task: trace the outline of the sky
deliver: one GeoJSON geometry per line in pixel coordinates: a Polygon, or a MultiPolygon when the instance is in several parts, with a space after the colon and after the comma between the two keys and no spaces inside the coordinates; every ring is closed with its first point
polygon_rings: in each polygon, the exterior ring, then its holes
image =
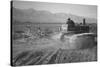
{"type": "Polygon", "coordinates": [[[97,6],[95,5],[84,5],[74,4],[60,3],[53,3],[41,2],[27,1],[13,1],[13,7],[21,9],[31,9],[29,8],[33,9],[31,8],[38,10],[44,10],[54,13],[64,13],[73,14],[79,16],[87,17],[92,18],[97,18],[97,6]]]}

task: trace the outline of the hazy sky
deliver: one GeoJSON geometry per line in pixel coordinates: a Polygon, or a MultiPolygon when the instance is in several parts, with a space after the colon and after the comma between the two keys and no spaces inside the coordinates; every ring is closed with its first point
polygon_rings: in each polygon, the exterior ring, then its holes
{"type": "Polygon", "coordinates": [[[80,16],[83,16],[93,18],[97,18],[97,6],[91,5],[82,5],[72,4],[68,4],[64,3],[66,4],[60,3],[51,3],[41,2],[27,1],[14,1],[13,4],[14,7],[22,9],[26,9],[33,8],[37,10],[44,10],[49,11],[53,13],[68,13],[80,16]]]}

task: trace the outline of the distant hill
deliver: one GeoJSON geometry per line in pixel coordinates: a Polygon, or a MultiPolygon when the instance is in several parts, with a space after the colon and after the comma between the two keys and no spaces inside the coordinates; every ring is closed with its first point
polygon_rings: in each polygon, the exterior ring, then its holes
{"type": "MultiPolygon", "coordinates": [[[[82,21],[84,17],[77,16],[75,15],[63,13],[52,13],[48,11],[38,11],[34,9],[22,9],[14,8],[13,6],[13,12],[12,17],[13,15],[13,20],[16,20],[22,22],[29,22],[36,23],[34,22],[45,23],[65,23],[68,17],[69,18],[70,16],[71,19],[77,23],[83,22],[82,21]]],[[[95,23],[98,21],[96,19],[92,18],[87,18],[85,17],[86,18],[86,22],[89,23],[95,23]]]]}

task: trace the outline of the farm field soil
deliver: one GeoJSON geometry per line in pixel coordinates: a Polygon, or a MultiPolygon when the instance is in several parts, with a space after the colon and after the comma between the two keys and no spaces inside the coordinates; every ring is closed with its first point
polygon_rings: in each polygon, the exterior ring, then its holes
{"type": "Polygon", "coordinates": [[[95,45],[93,48],[83,49],[77,49],[79,50],[75,49],[73,50],[63,49],[65,46],[65,44],[59,40],[54,39],[50,39],[42,38],[44,39],[40,39],[35,41],[31,39],[31,40],[27,42],[27,40],[22,42],[23,41],[18,40],[14,40],[13,43],[13,62],[12,62],[14,66],[27,65],[32,65],[47,64],[51,64],[60,63],[64,63],[79,62],[94,61],[98,60],[97,59],[97,51],[96,51],[97,49],[95,45]]]}

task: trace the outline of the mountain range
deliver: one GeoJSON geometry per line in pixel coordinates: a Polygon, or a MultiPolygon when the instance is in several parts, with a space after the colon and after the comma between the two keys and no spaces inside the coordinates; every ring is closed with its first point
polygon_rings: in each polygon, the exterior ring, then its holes
{"type": "Polygon", "coordinates": [[[24,22],[28,22],[37,23],[35,22],[44,23],[66,23],[67,19],[70,18],[76,23],[80,23],[84,20],[82,19],[85,18],[87,23],[96,23],[97,21],[97,19],[85,17],[75,15],[71,14],[61,13],[52,13],[48,11],[43,10],[39,11],[41,10],[36,10],[32,8],[33,9],[29,8],[31,9],[24,9],[14,8],[13,6],[12,11],[12,17],[13,21],[17,20],[16,21],[24,22]]]}

